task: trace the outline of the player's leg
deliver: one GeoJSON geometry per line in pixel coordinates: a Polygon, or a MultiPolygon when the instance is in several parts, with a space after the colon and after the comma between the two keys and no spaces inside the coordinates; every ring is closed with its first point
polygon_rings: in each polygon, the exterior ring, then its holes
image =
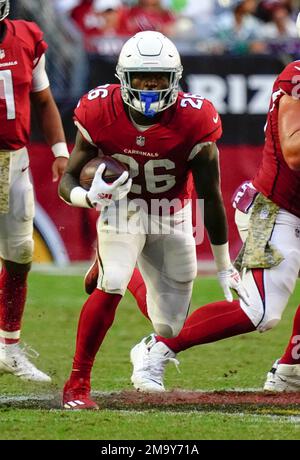
{"type": "Polygon", "coordinates": [[[294,318],[292,334],[290,338],[284,354],[280,359],[279,363],[289,365],[300,364],[300,304],[296,311],[294,318]]]}
{"type": "Polygon", "coordinates": [[[96,288],[97,286],[99,271],[99,258],[96,250],[95,257],[95,258],[93,262],[86,273],[84,279],[84,284],[85,292],[89,295],[91,295],[96,288]]]}
{"type": "MultiPolygon", "coordinates": [[[[164,235],[152,235],[147,237],[147,242],[138,262],[142,275],[147,287],[147,302],[149,316],[156,331],[167,336],[176,336],[182,327],[188,312],[192,290],[192,284],[197,272],[195,244],[190,223],[190,213],[184,210],[185,215],[175,216],[174,220],[182,223],[182,217],[186,217],[187,225],[183,226],[185,231],[177,229],[174,234],[164,235]]],[[[134,370],[131,379],[136,388],[146,391],[163,391],[163,383],[152,365],[153,373],[148,365],[149,361],[148,354],[144,352],[150,345],[144,340],[131,350],[131,360],[134,366],[134,370]]],[[[155,362],[155,356],[163,343],[157,343],[151,350],[151,360],[155,362]]],[[[172,360],[174,353],[170,351],[164,354],[164,362],[172,360]]],[[[154,346],[155,340],[149,340],[154,346]]]]}
{"type": "Polygon", "coordinates": [[[212,342],[237,335],[249,332],[254,331],[255,327],[249,318],[240,307],[239,301],[235,300],[231,303],[224,300],[206,305],[195,310],[187,319],[181,331],[177,337],[171,338],[166,338],[152,334],[151,336],[145,338],[131,350],[131,358],[135,370],[137,362],[143,363],[137,367],[139,379],[133,377],[137,372],[133,372],[132,381],[136,389],[143,391],[164,391],[163,378],[166,364],[176,358],[176,354],[194,346],[212,342]],[[138,349],[139,353],[139,357],[134,360],[132,354],[138,349]],[[158,384],[153,385],[153,381],[158,384]]]}
{"type": "MultiPolygon", "coordinates": [[[[273,392],[292,391],[300,391],[300,358],[298,355],[297,339],[300,338],[300,305],[296,311],[294,319],[293,331],[285,352],[282,358],[276,360],[267,374],[267,377],[264,386],[264,390],[273,392]]],[[[245,241],[247,234],[247,220],[249,220],[249,213],[242,212],[237,209],[235,215],[235,221],[239,231],[240,236],[243,242],[245,241]]],[[[248,206],[249,202],[246,202],[246,208],[249,209],[248,206]]]]}
{"type": "Polygon", "coordinates": [[[270,371],[267,375],[266,381],[264,385],[264,390],[276,392],[289,391],[300,391],[300,306],[299,304],[295,314],[292,333],[285,351],[282,357],[274,363],[270,371]]]}
{"type": "MultiPolygon", "coordinates": [[[[192,292],[193,282],[197,274],[196,246],[193,234],[190,205],[187,206],[172,216],[170,225],[170,218],[166,217],[167,225],[163,220],[160,228],[156,229],[167,234],[153,233],[148,235],[145,246],[138,260],[138,265],[147,288],[147,301],[148,313],[156,332],[165,337],[173,337],[177,336],[183,325],[188,313],[192,292]]],[[[158,219],[152,216],[151,221],[158,219]]]]}
{"type": "MultiPolygon", "coordinates": [[[[141,312],[148,320],[149,318],[147,311],[146,290],[146,286],[144,281],[138,268],[135,268],[133,272],[132,276],[128,284],[127,288],[134,297],[141,312]]],[[[95,258],[95,259],[85,275],[84,282],[85,290],[87,294],[91,295],[97,286],[99,273],[99,258],[97,252],[95,258]]]]}
{"type": "Polygon", "coordinates": [[[76,348],[71,375],[64,388],[63,404],[66,409],[94,409],[98,407],[90,398],[90,376],[95,357],[108,330],[113,322],[117,306],[125,292],[135,266],[137,258],[143,247],[146,235],[118,233],[106,223],[108,211],[101,215],[97,225],[98,235],[101,245],[99,249],[99,274],[96,288],[86,301],[82,309],[78,325],[77,333],[76,348]]]}
{"type": "MultiPolygon", "coordinates": [[[[283,311],[294,288],[300,266],[300,246],[296,230],[300,220],[282,211],[278,217],[272,234],[271,243],[278,247],[285,258],[278,266],[270,269],[262,269],[250,270],[244,275],[243,282],[250,296],[250,302],[249,306],[240,301],[234,301],[230,303],[225,301],[215,302],[198,309],[190,315],[181,331],[177,337],[168,339],[157,336],[156,342],[163,342],[166,348],[162,346],[152,362],[152,370],[157,376],[159,368],[163,376],[163,368],[164,356],[169,350],[173,352],[172,358],[177,353],[193,346],[211,342],[236,335],[252,331],[256,329],[262,332],[275,326],[279,321],[283,311]]],[[[151,359],[151,346],[154,350],[153,341],[150,347],[144,347],[144,361],[147,355],[148,365],[151,359]]]]}
{"type": "Polygon", "coordinates": [[[30,270],[33,253],[33,231],[34,201],[32,185],[29,177],[28,168],[24,170],[28,164],[28,157],[26,149],[22,149],[22,151],[11,153],[10,176],[9,213],[0,214],[0,254],[2,261],[2,267],[0,277],[0,373],[11,373],[25,380],[45,382],[51,382],[50,377],[40,371],[27,359],[25,351],[19,346],[22,319],[26,300],[27,288],[27,278],[30,270]]]}
{"type": "Polygon", "coordinates": [[[142,276],[139,269],[136,267],[134,271],[127,287],[127,288],[134,297],[136,301],[140,311],[149,321],[150,319],[148,314],[147,301],[147,290],[146,285],[142,276]]]}

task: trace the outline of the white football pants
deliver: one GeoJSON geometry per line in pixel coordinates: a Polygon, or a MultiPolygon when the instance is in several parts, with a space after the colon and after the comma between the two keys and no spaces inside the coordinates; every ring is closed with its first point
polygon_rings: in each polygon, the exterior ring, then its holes
{"type": "MultiPolygon", "coordinates": [[[[283,209],[280,209],[276,219],[274,229],[270,241],[281,253],[285,258],[278,266],[267,269],[256,269],[248,270],[242,277],[243,283],[249,294],[250,298],[250,306],[248,306],[240,299],[240,306],[261,333],[275,326],[280,320],[283,312],[294,289],[300,268],[300,219],[283,209]]],[[[250,214],[245,214],[236,209],[235,220],[243,242],[246,238],[248,225],[250,214]]]]}
{"type": "Polygon", "coordinates": [[[0,257],[6,260],[12,261],[21,264],[26,264],[31,262],[33,257],[33,229],[34,207],[34,200],[33,187],[30,179],[29,170],[29,162],[28,153],[26,147],[10,153],[10,161],[9,212],[6,214],[0,214],[0,257]]]}
{"type": "Polygon", "coordinates": [[[193,281],[197,273],[196,249],[193,234],[190,203],[178,212],[160,221],[158,216],[148,215],[141,209],[126,213],[125,225],[120,229],[120,223],[116,217],[116,210],[115,206],[110,206],[102,211],[97,224],[99,245],[100,269],[98,280],[98,288],[106,292],[124,295],[137,262],[147,288],[147,304],[149,316],[157,333],[166,337],[178,335],[187,316],[192,292],[193,281]]]}

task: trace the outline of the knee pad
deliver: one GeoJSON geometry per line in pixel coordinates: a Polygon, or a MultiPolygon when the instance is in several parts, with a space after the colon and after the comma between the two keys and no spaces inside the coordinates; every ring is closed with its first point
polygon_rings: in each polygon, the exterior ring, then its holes
{"type": "Polygon", "coordinates": [[[293,286],[294,281],[291,277],[291,283],[287,286],[285,271],[283,273],[281,265],[257,272],[254,270],[247,271],[243,277],[243,283],[249,294],[249,303],[247,304],[240,298],[240,306],[252,322],[258,331],[263,332],[272,328],[277,325],[287,304],[291,290],[293,286]],[[264,295],[260,294],[263,289],[264,295]]]}
{"type": "Polygon", "coordinates": [[[170,338],[177,337],[181,330],[184,324],[184,321],[180,321],[169,325],[161,323],[153,323],[154,331],[155,329],[156,334],[165,338],[170,338]]]}
{"type": "Polygon", "coordinates": [[[191,283],[196,278],[197,274],[197,269],[196,265],[189,264],[191,265],[188,266],[184,266],[180,265],[173,268],[172,272],[168,274],[170,278],[171,279],[176,283],[182,284],[182,285],[191,283]]]}
{"type": "Polygon", "coordinates": [[[163,277],[161,277],[160,282],[162,283],[154,290],[152,285],[147,292],[147,302],[148,314],[158,335],[168,338],[177,336],[181,330],[187,317],[192,291],[192,283],[180,283],[173,281],[170,282],[163,277]]]}
{"type": "Polygon", "coordinates": [[[153,326],[157,335],[159,335],[163,337],[168,338],[176,337],[180,332],[184,324],[186,318],[186,314],[185,316],[180,315],[177,317],[171,318],[168,320],[168,324],[154,321],[153,326]]]}
{"type": "Polygon", "coordinates": [[[260,332],[264,332],[271,329],[277,325],[280,321],[282,312],[285,308],[282,308],[282,304],[280,303],[276,306],[276,302],[272,303],[272,308],[264,312],[263,311],[260,305],[255,304],[254,302],[249,306],[240,301],[240,305],[243,310],[252,322],[256,328],[260,332]]]}
{"type": "Polygon", "coordinates": [[[176,322],[172,323],[170,327],[172,331],[172,336],[170,337],[177,337],[180,332],[182,329],[184,325],[186,318],[180,320],[179,318],[176,322]]]}
{"type": "Polygon", "coordinates": [[[98,276],[98,282],[97,287],[103,290],[108,293],[115,294],[119,294],[123,296],[126,292],[127,286],[131,277],[132,273],[129,269],[129,267],[109,267],[105,266],[102,276],[98,276]]]}
{"type": "Polygon", "coordinates": [[[171,338],[176,336],[176,334],[174,334],[172,328],[168,325],[160,323],[153,323],[154,330],[156,334],[165,338],[171,338]]]}
{"type": "Polygon", "coordinates": [[[181,260],[179,259],[168,267],[166,267],[166,272],[162,276],[167,280],[169,284],[174,284],[174,287],[180,289],[184,288],[185,285],[188,285],[193,282],[197,275],[197,265],[196,261],[192,260],[184,260],[186,259],[181,260]]]}
{"type": "Polygon", "coordinates": [[[30,240],[26,240],[19,244],[11,244],[8,250],[9,253],[7,259],[20,264],[27,264],[32,262],[33,256],[34,243],[32,239],[30,240]]]}
{"type": "Polygon", "coordinates": [[[263,321],[257,328],[258,331],[261,332],[265,332],[273,328],[280,322],[281,318],[274,318],[266,321],[263,321]]]}

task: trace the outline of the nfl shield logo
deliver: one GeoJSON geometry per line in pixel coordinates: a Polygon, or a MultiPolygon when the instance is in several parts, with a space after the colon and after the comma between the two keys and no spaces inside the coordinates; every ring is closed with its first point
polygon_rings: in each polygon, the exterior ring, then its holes
{"type": "Polygon", "coordinates": [[[2,49],[0,49],[0,59],[3,59],[5,56],[5,51],[2,49]]]}
{"type": "Polygon", "coordinates": [[[142,147],[143,146],[145,145],[145,137],[143,136],[137,136],[136,139],[136,143],[137,145],[142,147]]]}

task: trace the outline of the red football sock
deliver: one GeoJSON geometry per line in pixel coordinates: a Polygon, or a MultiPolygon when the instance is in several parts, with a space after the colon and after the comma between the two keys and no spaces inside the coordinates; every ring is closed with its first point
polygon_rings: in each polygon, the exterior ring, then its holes
{"type": "Polygon", "coordinates": [[[149,319],[148,313],[147,313],[146,290],[146,286],[144,281],[139,270],[135,268],[131,279],[128,285],[128,288],[131,293],[135,298],[137,302],[139,308],[143,315],[148,319],[149,319]]]}
{"type": "Polygon", "coordinates": [[[180,352],[193,346],[217,341],[226,338],[249,332],[254,331],[255,327],[251,321],[241,308],[238,300],[230,302],[224,300],[212,303],[199,308],[188,317],[179,335],[175,338],[167,339],[159,336],[155,338],[164,343],[176,353],[180,352]]]}
{"type": "Polygon", "coordinates": [[[116,309],[122,297],[120,294],[112,294],[106,293],[96,288],[93,293],[89,296],[82,309],[78,325],[77,333],[76,348],[70,380],[71,385],[76,383],[79,379],[89,380],[92,366],[96,355],[104,338],[114,319],[116,309]]]}
{"type": "Polygon", "coordinates": [[[7,271],[6,267],[3,265],[0,276],[0,342],[9,344],[18,343],[20,334],[21,323],[25,305],[27,290],[27,282],[28,272],[23,273],[19,273],[7,271]]]}
{"type": "Polygon", "coordinates": [[[287,347],[284,354],[280,360],[280,364],[300,364],[300,304],[296,311],[294,319],[292,335],[291,336],[287,347]]]}

